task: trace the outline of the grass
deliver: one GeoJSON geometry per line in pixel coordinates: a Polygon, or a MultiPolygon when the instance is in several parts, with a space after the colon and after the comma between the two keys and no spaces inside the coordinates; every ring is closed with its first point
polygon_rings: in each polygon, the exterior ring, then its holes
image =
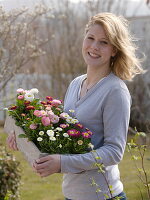
{"type": "MultiPolygon", "coordinates": [[[[33,199],[40,200],[64,200],[64,198],[61,189],[62,175],[60,174],[56,174],[49,177],[43,178],[41,178],[34,173],[32,169],[24,158],[22,154],[19,152],[13,152],[9,150],[11,152],[15,155],[17,160],[20,161],[21,165],[22,175],[22,184],[20,188],[20,190],[21,200],[35,200],[33,199]]],[[[131,158],[130,154],[126,151],[124,157],[124,158],[119,166],[121,174],[121,179],[124,185],[124,190],[127,194],[128,200],[141,200],[139,186],[140,186],[144,195],[144,196],[143,200],[149,200],[146,196],[145,188],[143,186],[140,182],[137,176],[137,171],[131,158]]],[[[149,178],[150,176],[150,149],[148,149],[145,158],[145,166],[148,172],[149,178]]],[[[5,140],[7,135],[3,133],[3,129],[0,129],[0,140],[5,146],[5,140]]]]}

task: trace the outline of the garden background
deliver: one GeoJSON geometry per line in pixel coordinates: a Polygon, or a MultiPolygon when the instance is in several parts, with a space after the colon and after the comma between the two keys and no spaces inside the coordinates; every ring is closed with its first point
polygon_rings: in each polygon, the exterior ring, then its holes
{"type": "MultiPolygon", "coordinates": [[[[146,133],[147,137],[140,140],[141,144],[148,144],[148,149],[145,157],[144,164],[148,171],[149,176],[150,156],[149,143],[150,133],[150,49],[150,8],[149,1],[139,0],[80,0],[35,0],[25,0],[4,0],[0,2],[0,35],[0,122],[1,126],[0,133],[0,141],[4,147],[6,136],[3,130],[3,125],[6,115],[2,108],[9,106],[15,99],[15,93],[18,88],[30,89],[34,87],[39,89],[40,98],[49,95],[54,97],[63,99],[69,82],[75,77],[85,72],[86,68],[81,53],[82,40],[84,35],[84,28],[90,16],[102,11],[112,12],[118,15],[122,15],[129,20],[129,26],[136,39],[135,43],[140,47],[137,50],[137,54],[143,61],[143,68],[147,70],[145,74],[139,75],[131,82],[126,82],[131,93],[133,102],[131,110],[131,116],[128,141],[131,136],[135,134],[134,126],[138,130],[146,133]]],[[[20,186],[21,200],[33,199],[42,200],[63,200],[63,196],[61,190],[61,185],[62,175],[54,175],[50,177],[42,179],[33,173],[32,169],[24,159],[20,152],[12,152],[20,163],[22,181],[22,185],[20,186]]],[[[120,167],[122,178],[125,186],[125,190],[130,200],[141,200],[139,184],[144,195],[143,200],[147,200],[146,191],[137,176],[137,172],[131,159],[130,154],[126,151],[125,155],[120,167]]]]}

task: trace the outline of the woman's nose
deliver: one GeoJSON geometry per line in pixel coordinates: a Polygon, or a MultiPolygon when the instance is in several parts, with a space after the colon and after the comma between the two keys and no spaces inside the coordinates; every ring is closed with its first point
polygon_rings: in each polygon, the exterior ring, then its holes
{"type": "Polygon", "coordinates": [[[99,50],[99,47],[98,42],[94,41],[91,45],[91,48],[95,50],[99,50]]]}

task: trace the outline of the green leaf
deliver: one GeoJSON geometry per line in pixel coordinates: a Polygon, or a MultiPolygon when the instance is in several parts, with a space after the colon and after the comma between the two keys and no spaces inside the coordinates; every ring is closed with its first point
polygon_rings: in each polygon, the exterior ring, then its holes
{"type": "Polygon", "coordinates": [[[27,138],[27,135],[25,134],[21,134],[17,137],[22,138],[27,138]]]}

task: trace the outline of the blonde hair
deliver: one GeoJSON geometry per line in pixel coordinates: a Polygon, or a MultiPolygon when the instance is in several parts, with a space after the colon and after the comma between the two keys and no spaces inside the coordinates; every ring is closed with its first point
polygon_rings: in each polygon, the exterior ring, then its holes
{"type": "Polygon", "coordinates": [[[138,74],[143,73],[144,71],[141,67],[141,61],[138,57],[137,59],[135,52],[137,48],[135,44],[133,42],[134,40],[130,34],[128,28],[128,21],[124,18],[121,16],[117,16],[111,13],[103,12],[105,13],[100,13],[92,17],[86,26],[85,32],[87,33],[92,25],[97,24],[98,24],[102,25],[108,38],[110,42],[117,50],[116,56],[112,57],[111,60],[111,64],[110,66],[113,73],[123,80],[132,80],[135,75],[138,74]]]}

